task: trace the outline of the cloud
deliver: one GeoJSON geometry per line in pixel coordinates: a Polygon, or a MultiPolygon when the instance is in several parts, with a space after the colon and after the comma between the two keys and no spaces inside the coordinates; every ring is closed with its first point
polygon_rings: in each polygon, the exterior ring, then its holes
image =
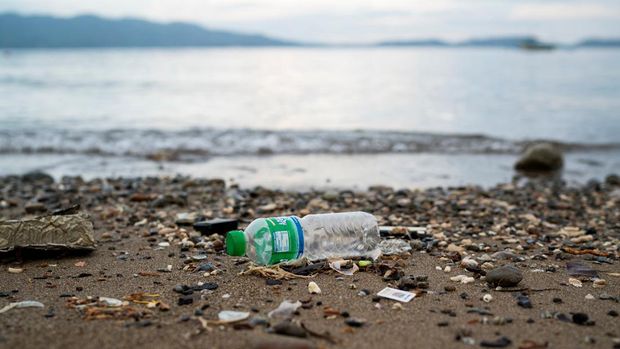
{"type": "Polygon", "coordinates": [[[600,4],[588,3],[527,3],[517,5],[512,9],[509,18],[513,20],[584,20],[603,19],[616,18],[620,17],[620,9],[614,8],[600,4]]]}

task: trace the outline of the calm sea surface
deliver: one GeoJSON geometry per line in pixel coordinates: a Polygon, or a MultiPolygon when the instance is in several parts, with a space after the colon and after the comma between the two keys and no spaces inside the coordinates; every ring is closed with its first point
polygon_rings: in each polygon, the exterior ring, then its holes
{"type": "MultiPolygon", "coordinates": [[[[37,163],[54,164],[54,158],[102,156],[108,164],[97,174],[124,175],[114,163],[128,157],[141,160],[166,151],[190,156],[202,168],[221,156],[249,157],[269,153],[281,160],[289,156],[346,156],[351,153],[372,154],[376,166],[394,166],[393,154],[442,157],[459,156],[486,154],[492,164],[494,155],[505,169],[502,177],[485,178],[482,183],[502,180],[512,170],[506,156],[515,156],[525,140],[540,139],[583,144],[579,151],[594,152],[597,160],[584,167],[583,177],[599,175],[601,168],[612,171],[620,167],[617,148],[600,153],[592,144],[620,143],[620,50],[560,50],[544,52],[496,49],[364,48],[232,48],[224,49],[152,49],[12,50],[0,54],[0,155],[0,174],[37,169],[37,163]]],[[[89,172],[87,168],[53,166],[48,170],[76,174],[89,172]]],[[[435,161],[436,175],[456,171],[435,161]]],[[[405,178],[397,184],[406,185],[419,183],[405,178]]],[[[166,163],[170,173],[176,166],[166,163]]],[[[261,165],[255,165],[259,179],[261,165]]],[[[467,182],[478,181],[457,176],[467,182]]]]}

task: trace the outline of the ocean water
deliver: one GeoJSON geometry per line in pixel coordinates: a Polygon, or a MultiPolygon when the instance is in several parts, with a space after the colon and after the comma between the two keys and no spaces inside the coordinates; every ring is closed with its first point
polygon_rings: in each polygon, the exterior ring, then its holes
{"type": "Polygon", "coordinates": [[[5,51],[0,57],[0,175],[40,169],[59,175],[110,176],[125,175],[192,174],[229,178],[248,185],[266,184],[274,186],[363,186],[370,183],[411,186],[478,184],[487,185],[508,180],[513,174],[511,166],[525,144],[532,140],[551,140],[559,143],[567,153],[566,177],[579,183],[620,169],[620,50],[563,50],[536,52],[502,49],[380,48],[230,48],[222,49],[131,49],[23,50],[5,51]]]}

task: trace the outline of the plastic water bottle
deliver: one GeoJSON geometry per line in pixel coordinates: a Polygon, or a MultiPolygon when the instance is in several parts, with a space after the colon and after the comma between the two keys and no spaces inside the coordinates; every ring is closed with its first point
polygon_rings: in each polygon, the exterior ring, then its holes
{"type": "Polygon", "coordinates": [[[315,260],[336,257],[377,256],[379,252],[378,245],[380,241],[380,236],[378,224],[374,216],[364,212],[350,212],[346,213],[336,213],[308,215],[300,219],[295,216],[267,218],[259,218],[253,221],[244,231],[236,230],[228,232],[226,236],[226,246],[227,254],[234,256],[241,256],[246,255],[255,262],[262,265],[269,265],[306,257],[311,260],[315,260]]]}

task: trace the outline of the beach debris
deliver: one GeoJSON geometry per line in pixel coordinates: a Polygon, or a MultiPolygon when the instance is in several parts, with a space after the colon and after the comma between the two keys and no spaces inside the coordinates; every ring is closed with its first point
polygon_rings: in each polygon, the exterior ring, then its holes
{"type": "Polygon", "coordinates": [[[105,297],[99,297],[98,300],[106,306],[111,307],[119,307],[125,304],[124,302],[120,300],[115,298],[105,297]]]}
{"type": "Polygon", "coordinates": [[[603,288],[607,285],[607,281],[605,279],[601,279],[597,278],[593,280],[593,288],[603,288]]]}
{"type": "Polygon", "coordinates": [[[91,251],[95,249],[95,241],[93,233],[93,225],[88,216],[89,215],[83,214],[63,215],[53,215],[21,220],[10,220],[0,221],[0,252],[8,252],[18,248],[49,250],[82,250],[91,251]]]}
{"type": "Polygon", "coordinates": [[[574,278],[569,278],[568,283],[573,286],[576,287],[581,288],[583,286],[582,282],[578,279],[574,278]]]}
{"type": "Polygon", "coordinates": [[[254,263],[250,263],[247,268],[247,269],[239,273],[239,275],[254,275],[266,278],[280,280],[289,280],[297,278],[308,278],[312,276],[308,275],[302,275],[289,272],[283,269],[280,265],[264,266],[255,265],[254,263]]]}
{"type": "Polygon", "coordinates": [[[321,290],[316,282],[312,281],[308,283],[308,292],[312,294],[320,294],[321,292],[321,290]]]}
{"type": "Polygon", "coordinates": [[[597,256],[605,257],[609,256],[609,253],[600,251],[601,250],[587,248],[581,249],[565,246],[566,247],[562,247],[562,251],[563,251],[570,254],[579,255],[589,254],[597,256]]]}
{"type": "Polygon", "coordinates": [[[239,220],[235,219],[216,218],[209,220],[196,222],[193,226],[194,229],[203,235],[208,236],[215,234],[224,235],[229,231],[236,230],[238,229],[239,220]]]}
{"type": "Polygon", "coordinates": [[[40,302],[36,301],[21,301],[19,302],[12,302],[0,309],[0,314],[4,313],[12,309],[29,308],[44,308],[44,304],[40,302]]]}
{"type": "Polygon", "coordinates": [[[394,300],[401,302],[408,302],[415,298],[415,294],[410,292],[405,291],[388,287],[385,288],[376,294],[380,297],[381,297],[394,300]]]}
{"type": "Polygon", "coordinates": [[[465,284],[471,283],[475,281],[475,278],[470,276],[464,275],[458,275],[450,278],[451,281],[458,282],[465,284]]]}
{"type": "Polygon", "coordinates": [[[587,294],[585,297],[586,300],[593,300],[596,298],[591,294],[587,294]]]}
{"type": "Polygon", "coordinates": [[[486,282],[492,286],[511,287],[516,286],[523,278],[523,274],[515,267],[510,265],[506,265],[490,270],[486,275],[486,282]]]}
{"type": "Polygon", "coordinates": [[[357,262],[357,263],[360,268],[365,268],[372,265],[372,261],[366,260],[361,260],[357,262]]]}
{"type": "Polygon", "coordinates": [[[482,299],[485,303],[489,303],[493,300],[493,296],[490,294],[484,294],[482,298],[482,299]]]}
{"type": "Polygon", "coordinates": [[[8,273],[16,274],[21,273],[25,270],[22,268],[16,268],[10,267],[7,269],[8,273]]]}
{"type": "MultiPolygon", "coordinates": [[[[350,276],[359,270],[358,265],[351,260],[335,260],[333,261],[329,261],[329,267],[337,272],[341,274],[350,276]]],[[[361,261],[359,263],[363,262],[367,262],[371,263],[365,265],[367,266],[373,263],[372,262],[366,261],[361,261]]]]}
{"type": "Polygon", "coordinates": [[[392,239],[388,240],[381,240],[378,246],[380,250],[383,255],[398,255],[412,250],[411,245],[407,241],[400,239],[392,239]]]}
{"type": "Polygon", "coordinates": [[[237,311],[226,310],[218,312],[218,317],[219,321],[225,323],[229,323],[238,322],[246,319],[249,318],[250,314],[249,312],[243,312],[237,311]]]}
{"type": "Polygon", "coordinates": [[[576,261],[569,261],[566,265],[567,271],[570,276],[583,276],[593,278],[598,278],[598,272],[587,265],[576,261]]]}
{"type": "Polygon", "coordinates": [[[142,309],[131,306],[128,301],[121,301],[115,298],[105,297],[89,297],[82,299],[75,297],[69,297],[67,300],[67,307],[75,309],[82,315],[84,320],[126,319],[135,319],[136,321],[140,319],[149,317],[153,314],[147,309],[142,308],[142,309]]]}
{"type": "Polygon", "coordinates": [[[269,312],[268,315],[269,318],[279,319],[290,319],[298,308],[302,306],[302,304],[300,301],[292,302],[288,300],[284,300],[277,308],[269,312]]]}

